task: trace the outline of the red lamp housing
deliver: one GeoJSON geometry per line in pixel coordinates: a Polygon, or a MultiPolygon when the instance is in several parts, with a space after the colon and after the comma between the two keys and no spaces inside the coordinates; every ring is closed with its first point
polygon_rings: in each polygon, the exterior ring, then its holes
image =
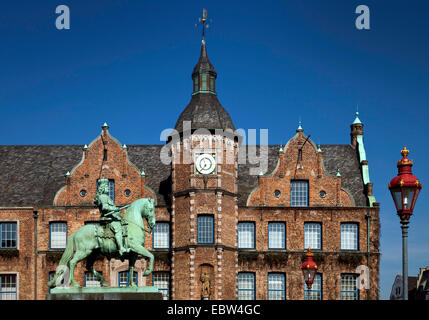
{"type": "Polygon", "coordinates": [[[306,260],[302,263],[301,267],[306,285],[307,285],[308,290],[310,290],[312,286],[316,273],[317,267],[316,263],[313,260],[313,253],[311,252],[311,248],[308,248],[306,256],[306,260]]]}
{"type": "Polygon", "coordinates": [[[422,187],[422,185],[418,179],[412,174],[411,168],[414,162],[406,157],[410,153],[405,147],[401,152],[403,158],[397,163],[398,171],[398,175],[391,180],[388,186],[395,204],[398,216],[400,217],[401,221],[408,221],[412,215],[417,198],[422,187]]]}

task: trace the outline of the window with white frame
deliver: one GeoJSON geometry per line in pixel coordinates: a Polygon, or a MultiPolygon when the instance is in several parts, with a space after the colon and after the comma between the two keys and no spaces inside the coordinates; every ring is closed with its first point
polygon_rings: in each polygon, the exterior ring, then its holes
{"type": "Polygon", "coordinates": [[[0,274],[0,300],[17,300],[17,275],[15,274],[0,274]]]}
{"type": "MultiPolygon", "coordinates": [[[[85,287],[101,287],[101,284],[97,277],[91,272],[85,272],[85,287]]],[[[99,274],[102,274],[100,273],[102,272],[98,271],[99,274]]]]}
{"type": "Polygon", "coordinates": [[[163,300],[168,300],[169,298],[170,278],[170,276],[168,272],[155,272],[154,271],[152,281],[153,279],[153,286],[157,288],[162,294],[163,296],[163,300]]]}
{"type": "Polygon", "coordinates": [[[285,223],[281,222],[269,222],[268,225],[268,248],[271,249],[285,249],[285,223]]]}
{"type": "Polygon", "coordinates": [[[17,248],[17,223],[15,222],[0,222],[0,248],[17,248]]]}
{"type": "Polygon", "coordinates": [[[353,274],[341,274],[340,295],[340,299],[343,300],[358,300],[357,275],[353,274]]]}
{"type": "Polygon", "coordinates": [[[321,223],[304,223],[304,249],[310,248],[313,249],[317,250],[321,250],[321,223]]]}
{"type": "Polygon", "coordinates": [[[304,283],[304,299],[307,300],[322,300],[322,275],[318,273],[315,276],[314,281],[312,285],[310,290],[309,291],[305,282],[304,283]]]}
{"type": "MultiPolygon", "coordinates": [[[[118,281],[119,287],[123,287],[128,286],[129,276],[129,271],[123,271],[118,273],[118,281]]],[[[137,272],[133,272],[133,280],[136,285],[138,285],[138,274],[137,272]]]]}
{"type": "MultiPolygon", "coordinates": [[[[114,201],[115,199],[115,183],[114,179],[108,179],[108,194],[110,198],[114,201]]],[[[96,184],[97,186],[97,193],[98,191],[98,180],[96,184]]]]}
{"type": "Polygon", "coordinates": [[[214,219],[213,215],[199,215],[197,218],[197,223],[198,243],[203,244],[207,244],[214,243],[214,219]]]}
{"type": "Polygon", "coordinates": [[[283,273],[269,273],[268,276],[268,300],[285,300],[285,274],[283,273]]]}
{"type": "Polygon", "coordinates": [[[238,274],[238,300],[255,300],[255,275],[254,273],[246,272],[241,272],[239,273],[238,274]]]}
{"type": "Polygon", "coordinates": [[[252,222],[239,222],[238,225],[238,248],[245,249],[254,249],[255,247],[255,224],[252,222]]]}
{"type": "Polygon", "coordinates": [[[153,248],[156,249],[165,249],[169,248],[169,232],[170,228],[168,222],[156,222],[155,226],[153,230],[153,248]]]}
{"type": "Polygon", "coordinates": [[[308,181],[302,180],[292,180],[291,183],[291,206],[294,207],[301,207],[308,206],[308,181]]]}
{"type": "Polygon", "coordinates": [[[50,225],[50,248],[53,249],[63,249],[66,247],[67,237],[67,223],[63,222],[51,222],[50,225]]]}
{"type": "Polygon", "coordinates": [[[340,229],[341,229],[340,234],[341,232],[341,250],[358,250],[358,224],[356,223],[342,223],[340,229]]]}

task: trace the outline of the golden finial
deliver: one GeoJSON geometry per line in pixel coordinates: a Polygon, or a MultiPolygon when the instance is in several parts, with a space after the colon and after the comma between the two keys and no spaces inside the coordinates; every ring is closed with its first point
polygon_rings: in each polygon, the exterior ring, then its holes
{"type": "MultiPolygon", "coordinates": [[[[206,22],[208,22],[207,15],[207,9],[203,8],[203,14],[201,19],[201,16],[198,20],[198,23],[202,23],[202,35],[203,41],[205,38],[205,28],[209,28],[209,24],[206,22]]],[[[209,19],[210,24],[212,21],[212,19],[209,19]]],[[[199,24],[195,24],[196,27],[199,24]]]]}
{"type": "Polygon", "coordinates": [[[404,145],[404,149],[402,151],[401,149],[401,154],[403,157],[407,157],[408,153],[409,155],[409,149],[408,151],[404,145]]]}

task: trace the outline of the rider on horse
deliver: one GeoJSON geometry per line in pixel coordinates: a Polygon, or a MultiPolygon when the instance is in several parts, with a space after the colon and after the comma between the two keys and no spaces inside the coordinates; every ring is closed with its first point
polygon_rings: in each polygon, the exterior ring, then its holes
{"type": "Polygon", "coordinates": [[[121,221],[120,210],[123,208],[118,208],[108,194],[109,190],[109,182],[106,178],[102,178],[98,180],[98,190],[96,195],[94,199],[94,203],[99,209],[101,216],[100,221],[107,221],[109,224],[114,234],[119,250],[120,257],[125,253],[130,251],[130,249],[124,247],[123,243],[123,239],[121,221]]]}

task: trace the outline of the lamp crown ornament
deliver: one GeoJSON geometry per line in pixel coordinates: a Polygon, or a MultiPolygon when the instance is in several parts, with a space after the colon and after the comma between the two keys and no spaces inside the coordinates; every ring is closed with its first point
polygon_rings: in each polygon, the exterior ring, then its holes
{"type": "Polygon", "coordinates": [[[405,147],[401,151],[402,159],[398,161],[397,165],[398,169],[398,174],[390,182],[388,186],[393,198],[397,212],[402,222],[408,222],[413,212],[416,201],[422,186],[419,180],[412,173],[413,161],[408,159],[407,157],[410,151],[405,147]]]}

